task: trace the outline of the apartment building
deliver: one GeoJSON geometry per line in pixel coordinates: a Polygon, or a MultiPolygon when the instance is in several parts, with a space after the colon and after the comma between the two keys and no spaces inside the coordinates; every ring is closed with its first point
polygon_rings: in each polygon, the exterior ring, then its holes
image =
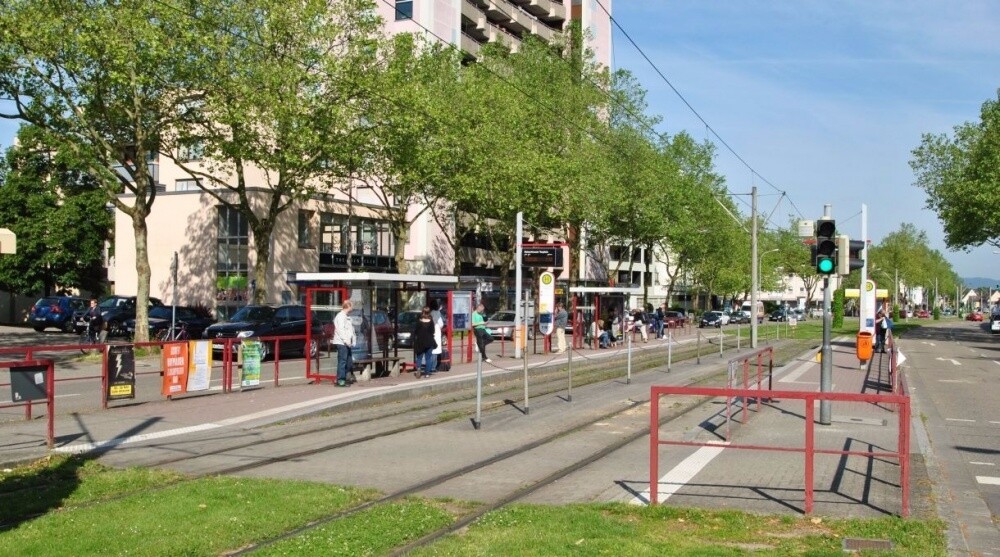
{"type": "MultiPolygon", "coordinates": [[[[410,273],[453,274],[454,252],[442,238],[443,231],[423,207],[408,208],[413,222],[406,245],[397,246],[387,224],[378,219],[379,200],[374,192],[360,182],[308,199],[281,213],[271,239],[266,289],[271,303],[295,301],[299,295],[288,279],[296,272],[363,270],[397,272],[397,255],[401,250],[410,273]]],[[[147,158],[157,195],[148,223],[148,249],[151,272],[151,296],[174,302],[171,268],[174,252],[178,257],[178,304],[202,304],[215,308],[221,317],[229,315],[253,296],[254,240],[246,220],[203,191],[189,174],[163,154],[151,153],[147,158]]],[[[597,62],[611,66],[611,0],[382,0],[376,3],[389,33],[409,32],[426,35],[430,40],[444,40],[463,49],[471,61],[486,42],[500,41],[515,49],[529,33],[551,41],[574,21],[580,21],[597,62]]],[[[109,270],[115,293],[134,294],[137,289],[135,241],[131,220],[120,212],[116,215],[114,253],[109,270]]],[[[497,274],[474,246],[462,246],[463,274],[497,274]]],[[[266,191],[253,185],[265,183],[263,174],[247,176],[250,200],[263,206],[266,191]]],[[[197,167],[199,155],[195,150],[177,155],[197,167]]]]}

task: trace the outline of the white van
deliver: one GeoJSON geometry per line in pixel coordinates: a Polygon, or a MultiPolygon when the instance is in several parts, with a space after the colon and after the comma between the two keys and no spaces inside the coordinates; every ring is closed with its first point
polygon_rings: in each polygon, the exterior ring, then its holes
{"type": "Polygon", "coordinates": [[[763,322],[765,315],[764,309],[764,305],[762,301],[757,302],[757,311],[752,311],[753,307],[752,302],[748,300],[743,302],[741,308],[745,315],[752,316],[756,314],[758,323],[763,322]]]}

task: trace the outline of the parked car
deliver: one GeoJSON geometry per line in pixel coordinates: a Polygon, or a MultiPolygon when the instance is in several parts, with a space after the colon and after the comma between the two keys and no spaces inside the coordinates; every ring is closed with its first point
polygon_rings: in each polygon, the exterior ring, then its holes
{"type": "Polygon", "coordinates": [[[917,318],[926,319],[931,317],[931,316],[930,312],[926,310],[919,310],[915,313],[917,318]]]}
{"type": "Polygon", "coordinates": [[[686,321],[685,315],[683,313],[676,311],[664,311],[664,326],[670,328],[683,327],[686,321]]]}
{"type": "MultiPolygon", "coordinates": [[[[127,296],[113,295],[104,298],[97,304],[102,316],[108,332],[108,337],[124,337],[127,333],[125,322],[136,317],[136,296],[127,296]]],[[[78,334],[86,328],[84,317],[87,311],[87,307],[74,313],[75,329],[78,334]]],[[[163,306],[162,302],[157,298],[149,297],[149,308],[163,306]]]]}
{"type": "Polygon", "coordinates": [[[783,322],[788,320],[788,314],[783,310],[774,310],[769,316],[768,320],[774,322],[783,322]]]}
{"type": "Polygon", "coordinates": [[[715,327],[719,328],[724,324],[723,322],[724,314],[719,311],[710,311],[704,313],[699,323],[699,327],[703,328],[706,327],[715,327]]]}
{"type": "MultiPolygon", "coordinates": [[[[185,306],[176,306],[176,323],[178,327],[182,327],[187,333],[188,338],[195,339],[202,338],[202,334],[207,327],[215,323],[215,319],[196,308],[185,306]]],[[[148,327],[150,339],[155,339],[168,332],[174,317],[174,306],[156,306],[149,310],[148,327]]],[[[126,334],[130,337],[134,337],[135,331],[135,318],[125,321],[126,334]]]]}
{"type": "Polygon", "coordinates": [[[737,310],[729,312],[729,324],[750,324],[750,317],[749,313],[746,313],[741,310],[737,310]]]}
{"type": "Polygon", "coordinates": [[[88,302],[82,298],[66,296],[49,296],[38,299],[30,310],[28,321],[38,333],[49,327],[55,327],[64,332],[73,332],[75,327],[74,312],[79,311],[85,311],[88,306],[88,302]]]}
{"type": "Polygon", "coordinates": [[[982,313],[977,311],[973,311],[968,314],[966,318],[968,321],[981,322],[983,321],[984,317],[982,313]]]}
{"type": "MultiPolygon", "coordinates": [[[[497,339],[502,339],[513,340],[515,325],[515,310],[500,310],[488,317],[486,326],[490,329],[493,337],[497,339]]],[[[527,338],[531,340],[534,336],[534,326],[529,326],[527,330],[527,338]]]]}
{"type": "Polygon", "coordinates": [[[406,311],[399,313],[396,324],[397,328],[395,337],[397,346],[400,347],[412,348],[413,344],[413,340],[412,336],[417,322],[421,314],[421,311],[406,311]]]}
{"type": "MultiPolygon", "coordinates": [[[[310,357],[315,356],[324,337],[323,322],[314,311],[312,319],[312,342],[307,348],[304,337],[306,333],[306,307],[301,305],[285,305],[276,307],[261,305],[247,305],[236,312],[228,321],[217,323],[205,328],[202,338],[218,340],[233,338],[237,339],[286,336],[299,336],[304,338],[280,340],[280,348],[282,352],[298,352],[310,357]]],[[[262,359],[274,354],[275,341],[265,341],[261,343],[262,359]]],[[[213,351],[222,352],[226,346],[223,342],[213,342],[213,351]]],[[[233,352],[237,349],[239,343],[233,343],[233,352]]]]}

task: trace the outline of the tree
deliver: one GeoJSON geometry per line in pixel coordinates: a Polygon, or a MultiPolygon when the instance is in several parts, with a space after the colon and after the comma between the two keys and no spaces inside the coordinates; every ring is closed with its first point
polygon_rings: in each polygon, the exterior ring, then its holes
{"type": "Polygon", "coordinates": [[[8,150],[5,159],[0,162],[0,221],[18,235],[18,253],[0,258],[0,284],[8,291],[26,294],[42,293],[46,295],[77,288],[96,293],[102,291],[103,249],[113,224],[111,216],[105,208],[108,199],[98,184],[79,167],[78,161],[74,161],[64,152],[53,151],[46,143],[43,131],[32,126],[23,126],[19,132],[17,145],[8,150]]]}
{"type": "Polygon", "coordinates": [[[178,113],[191,99],[183,83],[191,58],[180,39],[190,34],[190,25],[171,6],[150,0],[126,0],[122,2],[71,0],[10,0],[0,3],[0,95],[10,100],[11,111],[0,113],[0,117],[25,120],[49,132],[46,144],[55,152],[87,165],[83,169],[102,189],[108,201],[131,219],[136,248],[137,298],[137,341],[147,340],[148,305],[150,278],[146,220],[156,196],[147,159],[162,148],[161,138],[175,126],[178,113]]]}
{"type": "Polygon", "coordinates": [[[189,14],[191,64],[190,89],[199,93],[196,100],[184,106],[182,123],[166,137],[169,155],[184,171],[199,179],[198,185],[221,204],[234,209],[248,222],[254,246],[255,303],[267,301],[272,235],[279,215],[294,204],[327,187],[324,178],[349,164],[353,135],[362,119],[369,82],[364,79],[374,63],[376,30],[380,27],[370,0],[354,0],[332,3],[320,0],[291,3],[272,0],[253,0],[236,5],[223,1],[202,3],[198,14],[189,14]],[[186,147],[196,146],[200,155],[195,163],[185,156],[186,147]]]}
{"type": "Polygon", "coordinates": [[[944,226],[946,244],[953,249],[968,249],[985,244],[1000,248],[1000,213],[996,209],[1000,204],[1000,91],[997,99],[983,102],[979,123],[965,123],[954,127],[954,136],[925,134],[919,147],[913,150],[910,165],[916,176],[915,184],[927,193],[927,207],[935,211],[944,226]]]}

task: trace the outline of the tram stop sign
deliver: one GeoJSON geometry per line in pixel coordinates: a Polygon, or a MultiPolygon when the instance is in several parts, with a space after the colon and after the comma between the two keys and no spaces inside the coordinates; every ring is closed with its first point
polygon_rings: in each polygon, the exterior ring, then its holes
{"type": "Polygon", "coordinates": [[[553,329],[554,294],[555,278],[554,274],[549,272],[544,272],[540,274],[539,283],[539,326],[540,332],[544,335],[548,335],[552,333],[553,329]]]}

